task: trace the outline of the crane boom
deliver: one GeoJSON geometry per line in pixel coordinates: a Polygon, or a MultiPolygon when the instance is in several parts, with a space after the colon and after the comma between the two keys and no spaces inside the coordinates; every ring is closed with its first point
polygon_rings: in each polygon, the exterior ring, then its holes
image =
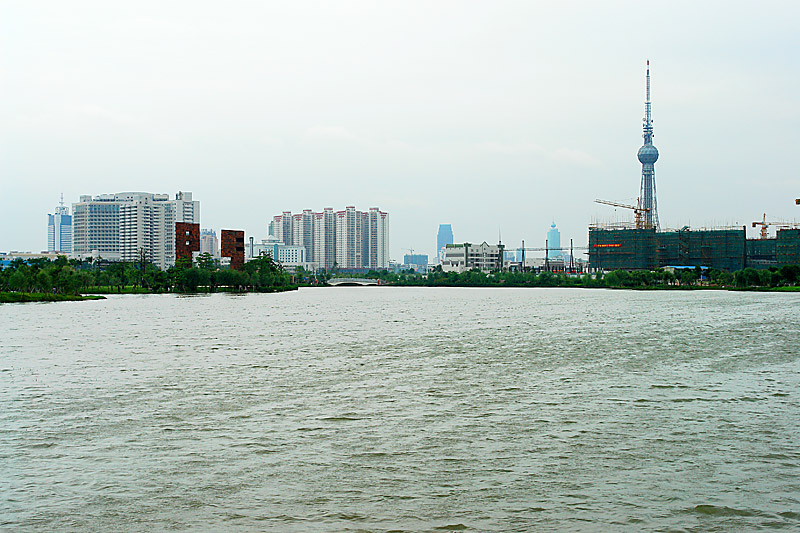
{"type": "Polygon", "coordinates": [[[751,223],[753,228],[760,226],[760,239],[768,239],[768,228],[771,226],[782,228],[795,228],[799,225],[797,223],[785,222],[774,222],[766,221],[766,213],[764,213],[762,217],[762,221],[755,221],[751,223]]]}
{"type": "Polygon", "coordinates": [[[643,213],[649,212],[651,210],[648,208],[642,208],[640,204],[638,197],[636,206],[605,200],[597,199],[594,201],[597,203],[623,208],[630,209],[634,211],[635,221],[635,226],[638,230],[644,228],[643,219],[643,213]]]}

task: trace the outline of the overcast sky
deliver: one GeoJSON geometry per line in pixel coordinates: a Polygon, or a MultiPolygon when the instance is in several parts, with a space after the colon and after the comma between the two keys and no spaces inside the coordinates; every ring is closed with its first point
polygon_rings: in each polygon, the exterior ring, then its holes
{"type": "Polygon", "coordinates": [[[661,154],[656,170],[659,217],[664,227],[743,225],[759,218],[800,220],[800,173],[796,170],[800,125],[799,2],[667,2],[403,1],[267,2],[141,1],[133,2],[4,0],[0,12],[0,251],[46,249],[46,224],[63,191],[66,203],[78,202],[79,196],[134,190],[172,194],[185,189],[201,202],[201,227],[243,229],[257,239],[266,238],[268,219],[284,210],[377,206],[390,213],[392,259],[410,250],[433,255],[439,223],[452,223],[456,242],[497,242],[499,232],[507,246],[542,246],[553,219],[562,231],[562,244],[586,245],[590,221],[628,218],[628,212],[593,203],[595,198],[635,203],[642,175],[636,154],[641,142],[646,60],[650,58],[655,142],[661,154]]]}

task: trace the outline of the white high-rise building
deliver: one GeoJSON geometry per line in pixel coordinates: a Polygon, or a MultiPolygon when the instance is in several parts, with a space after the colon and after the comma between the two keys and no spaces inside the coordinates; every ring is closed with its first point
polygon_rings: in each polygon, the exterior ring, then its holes
{"type": "Polygon", "coordinates": [[[349,206],[344,210],[335,212],[332,208],[326,208],[321,212],[314,213],[310,209],[294,215],[288,211],[274,217],[269,225],[271,237],[286,245],[302,246],[305,250],[305,257],[317,268],[330,269],[335,265],[341,268],[352,269],[374,269],[389,268],[389,214],[372,207],[366,212],[359,211],[353,206],[349,206]]]}
{"type": "Polygon", "coordinates": [[[302,213],[293,215],[293,224],[292,231],[293,235],[292,244],[295,246],[302,246],[305,250],[305,257],[311,259],[314,257],[314,221],[314,214],[310,209],[306,209],[302,213]]]}
{"type": "Polygon", "coordinates": [[[199,223],[200,217],[200,208],[199,201],[192,201],[192,192],[186,192],[180,191],[176,194],[175,201],[175,222],[199,223]]]}
{"type": "Polygon", "coordinates": [[[313,262],[317,264],[318,268],[331,269],[336,261],[336,228],[335,215],[332,208],[325,208],[322,212],[314,214],[314,251],[313,262]]]}
{"type": "Polygon", "coordinates": [[[293,244],[293,217],[291,211],[285,211],[280,215],[274,216],[271,225],[272,234],[271,235],[281,242],[288,245],[293,244]]]}
{"type": "Polygon", "coordinates": [[[170,200],[169,195],[140,192],[125,192],[94,196],[82,195],[79,202],[73,204],[73,255],[80,257],[91,256],[111,260],[138,261],[143,252],[147,259],[163,270],[172,266],[175,260],[175,222],[199,223],[199,202],[192,200],[191,193],[182,192],[177,194],[175,200],[170,200]]]}
{"type": "Polygon", "coordinates": [[[116,199],[116,195],[110,194],[104,194],[93,197],[89,195],[82,195],[79,202],[72,204],[73,218],[73,255],[80,257],[101,257],[105,259],[115,261],[120,260],[119,219],[119,209],[122,202],[116,199]]]}
{"type": "Polygon", "coordinates": [[[362,228],[363,229],[362,213],[356,210],[354,206],[349,206],[344,210],[335,213],[336,229],[336,262],[339,268],[343,268],[350,269],[363,267],[362,259],[363,255],[362,228]]]}
{"type": "Polygon", "coordinates": [[[365,243],[366,255],[364,258],[364,266],[371,269],[388,268],[389,264],[389,220],[388,213],[382,212],[377,208],[370,208],[364,218],[365,227],[363,231],[365,238],[365,243]]]}
{"type": "Polygon", "coordinates": [[[131,200],[120,204],[120,252],[122,261],[134,262],[139,261],[144,253],[145,258],[164,271],[175,263],[175,229],[176,207],[175,202],[170,202],[168,194],[158,195],[146,193],[135,193],[131,200]]]}
{"type": "Polygon", "coordinates": [[[60,205],[55,208],[55,214],[48,214],[48,241],[47,252],[55,252],[72,253],[72,218],[69,214],[69,208],[64,205],[62,193],[60,205]]]}

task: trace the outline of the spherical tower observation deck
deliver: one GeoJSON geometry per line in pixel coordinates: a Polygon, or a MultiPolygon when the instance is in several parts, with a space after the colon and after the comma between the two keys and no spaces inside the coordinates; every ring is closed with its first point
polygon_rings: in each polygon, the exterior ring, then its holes
{"type": "Polygon", "coordinates": [[[658,158],[659,152],[652,142],[653,135],[653,124],[651,114],[650,85],[649,62],[648,59],[646,74],[646,92],[645,115],[643,122],[643,132],[644,143],[637,153],[638,159],[642,165],[642,177],[640,195],[641,208],[644,210],[643,217],[644,228],[659,228],[659,223],[657,209],[656,189],[654,165],[658,158]]]}

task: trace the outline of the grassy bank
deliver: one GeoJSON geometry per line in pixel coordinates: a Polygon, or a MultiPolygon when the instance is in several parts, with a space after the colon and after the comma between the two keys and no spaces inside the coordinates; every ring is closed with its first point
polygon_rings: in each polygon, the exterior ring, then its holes
{"type": "Polygon", "coordinates": [[[130,286],[122,287],[90,286],[83,291],[88,294],[162,294],[166,293],[183,294],[204,294],[221,293],[225,292],[230,293],[247,293],[252,292],[265,293],[284,292],[298,289],[298,285],[283,285],[285,286],[267,287],[249,287],[239,288],[223,286],[218,286],[213,288],[206,286],[199,286],[194,290],[173,290],[165,291],[153,290],[143,287],[136,287],[130,286]]]}
{"type": "Polygon", "coordinates": [[[0,292],[0,303],[17,303],[40,302],[82,301],[87,300],[95,300],[106,299],[102,296],[96,295],[68,295],[62,294],[40,293],[8,292],[0,292]]]}

